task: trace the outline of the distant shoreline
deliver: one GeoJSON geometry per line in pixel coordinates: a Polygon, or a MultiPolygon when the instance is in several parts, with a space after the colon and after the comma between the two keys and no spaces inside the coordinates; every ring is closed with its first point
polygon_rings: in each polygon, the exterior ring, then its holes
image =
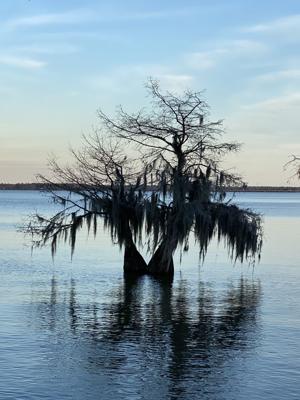
{"type": "MultiPolygon", "coordinates": [[[[242,187],[229,187],[225,190],[228,192],[300,192],[300,187],[278,186],[249,186],[242,187]]],[[[13,184],[5,183],[0,184],[0,190],[45,190],[45,185],[36,183],[17,183],[13,184]]]]}

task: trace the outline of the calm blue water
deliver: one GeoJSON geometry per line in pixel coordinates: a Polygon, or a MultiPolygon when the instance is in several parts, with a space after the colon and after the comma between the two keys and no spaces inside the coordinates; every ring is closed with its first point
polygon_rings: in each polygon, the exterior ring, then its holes
{"type": "Polygon", "coordinates": [[[179,263],[180,254],[176,255],[176,271],[173,284],[159,282],[147,277],[134,280],[124,280],[122,272],[122,256],[117,246],[112,246],[108,235],[100,232],[96,240],[87,238],[85,233],[81,234],[72,263],[69,248],[60,246],[56,259],[52,261],[49,249],[35,250],[32,256],[30,247],[16,227],[30,213],[36,211],[50,213],[54,206],[38,192],[17,191],[0,191],[0,399],[131,399],[224,399],[228,400],[259,399],[300,399],[300,193],[240,193],[232,200],[265,214],[265,241],[261,263],[255,267],[236,265],[232,266],[222,245],[212,244],[204,264],[199,266],[197,249],[193,248],[179,263]]]}

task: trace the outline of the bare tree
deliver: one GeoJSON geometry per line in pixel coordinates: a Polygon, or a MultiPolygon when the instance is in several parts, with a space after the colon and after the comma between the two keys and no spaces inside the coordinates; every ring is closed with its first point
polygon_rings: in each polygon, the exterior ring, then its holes
{"type": "Polygon", "coordinates": [[[292,175],[290,178],[298,177],[296,178],[300,179],[300,157],[295,155],[291,155],[290,159],[284,166],[285,171],[287,169],[292,170],[292,175]]]}
{"type": "Polygon", "coordinates": [[[29,231],[38,237],[37,244],[44,244],[51,240],[53,253],[58,239],[69,240],[73,251],[77,232],[85,222],[89,230],[92,222],[95,233],[98,219],[103,218],[105,227],[110,229],[112,240],[125,247],[124,266],[125,271],[146,272],[156,275],[172,275],[174,270],[173,255],[178,246],[187,252],[190,235],[198,242],[201,258],[205,255],[209,243],[214,236],[224,240],[233,259],[253,259],[261,253],[262,233],[260,216],[249,210],[242,209],[225,201],[226,186],[243,184],[240,178],[224,170],[220,163],[227,153],[239,150],[239,143],[222,141],[222,121],[210,121],[208,107],[201,93],[186,91],[181,97],[171,93],[162,93],[157,82],[150,80],[147,86],[153,100],[152,108],[148,114],[144,110],[132,115],[120,108],[115,118],[110,117],[100,110],[98,114],[102,130],[92,138],[85,138],[85,146],[81,152],[73,152],[75,167],[61,167],[52,161],[53,179],[40,178],[47,188],[64,207],[59,213],[49,219],[38,216],[30,224],[29,231]],[[136,246],[145,243],[152,255],[148,267],[136,246]],[[139,152],[139,156],[135,158],[123,150],[134,145],[139,152]],[[57,193],[58,188],[68,192],[57,193]]]}

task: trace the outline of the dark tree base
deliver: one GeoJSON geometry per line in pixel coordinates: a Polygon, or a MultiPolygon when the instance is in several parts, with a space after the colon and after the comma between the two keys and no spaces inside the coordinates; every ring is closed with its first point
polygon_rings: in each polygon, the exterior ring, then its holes
{"type": "Polygon", "coordinates": [[[124,259],[124,273],[129,274],[140,275],[147,274],[148,272],[147,264],[142,256],[139,252],[134,244],[129,245],[125,246],[124,259]]]}
{"type": "Polygon", "coordinates": [[[136,276],[147,274],[151,275],[158,278],[163,277],[173,278],[174,272],[174,266],[173,257],[171,256],[167,258],[164,253],[164,248],[163,243],[159,246],[153,255],[148,265],[146,263],[143,257],[139,252],[136,247],[134,243],[125,246],[124,259],[124,273],[129,275],[136,276]]]}
{"type": "Polygon", "coordinates": [[[173,277],[174,273],[174,267],[173,258],[171,255],[170,257],[166,257],[164,253],[164,249],[163,245],[160,245],[152,257],[148,265],[148,273],[154,276],[166,276],[173,277]]]}

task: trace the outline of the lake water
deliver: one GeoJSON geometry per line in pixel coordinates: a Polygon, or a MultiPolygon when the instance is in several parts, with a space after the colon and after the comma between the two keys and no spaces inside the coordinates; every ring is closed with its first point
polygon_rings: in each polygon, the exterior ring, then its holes
{"type": "Polygon", "coordinates": [[[265,240],[260,264],[254,267],[246,265],[232,265],[223,246],[212,243],[204,264],[199,266],[197,249],[192,247],[188,255],[176,255],[174,280],[172,284],[145,277],[134,280],[124,279],[122,271],[122,255],[117,246],[113,246],[107,234],[100,231],[96,239],[88,239],[85,233],[81,234],[72,262],[69,247],[61,246],[53,262],[48,248],[31,252],[30,245],[16,228],[28,214],[37,210],[48,214],[55,207],[38,192],[24,191],[0,191],[0,399],[74,399],[78,400],[101,399],[162,399],[246,400],[265,399],[300,399],[300,193],[238,193],[233,200],[264,214],[265,240]]]}

